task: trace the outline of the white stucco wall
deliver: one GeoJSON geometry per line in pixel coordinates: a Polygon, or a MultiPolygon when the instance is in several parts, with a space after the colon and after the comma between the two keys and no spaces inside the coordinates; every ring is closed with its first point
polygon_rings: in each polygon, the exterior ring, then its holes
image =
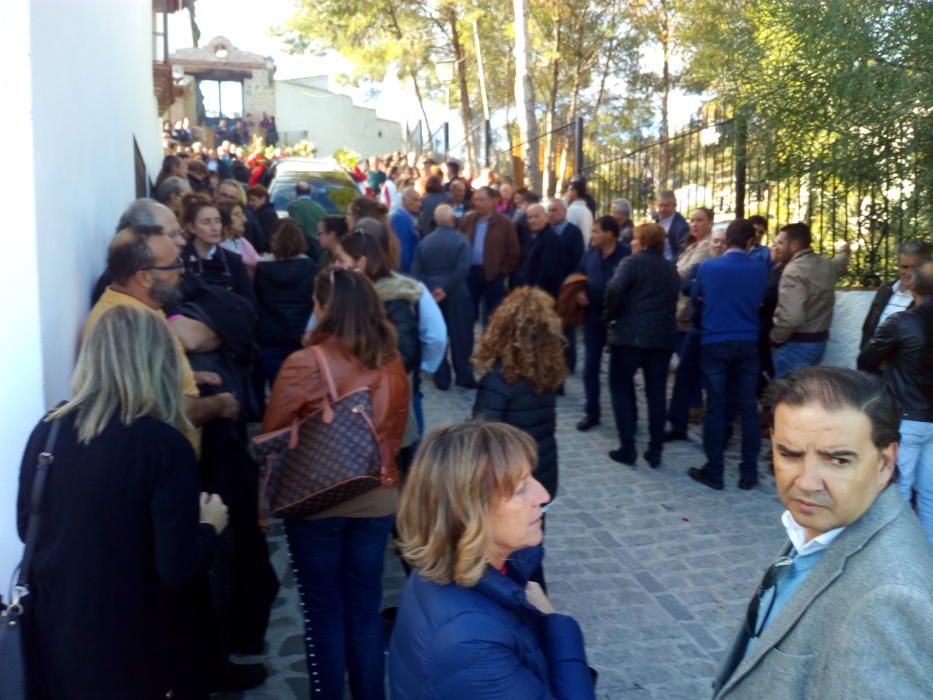
{"type": "Polygon", "coordinates": [[[0,496],[0,580],[5,584],[21,552],[14,521],[17,473],[26,438],[45,408],[67,397],[80,331],[87,313],[91,287],[104,265],[106,247],[120,212],[135,196],[134,135],[153,180],[161,161],[160,129],[152,81],[152,0],[32,0],[4,4],[4,71],[1,79],[5,106],[0,115],[3,133],[15,135],[16,165],[0,168],[4,191],[14,192],[15,218],[8,221],[5,241],[9,263],[0,279],[0,290],[6,300],[0,356],[5,372],[0,388],[2,451],[0,458],[0,478],[6,487],[0,496]]]}
{"type": "Polygon", "coordinates": [[[823,362],[825,364],[843,367],[855,368],[861,337],[861,329],[876,291],[840,291],[836,292],[834,311],[829,340],[823,362]]]}
{"type": "Polygon", "coordinates": [[[279,133],[284,136],[307,131],[307,138],[317,146],[317,156],[330,157],[340,148],[348,148],[366,156],[383,154],[404,148],[401,123],[377,117],[376,110],[355,105],[350,97],[289,81],[275,81],[276,120],[279,133]]]}

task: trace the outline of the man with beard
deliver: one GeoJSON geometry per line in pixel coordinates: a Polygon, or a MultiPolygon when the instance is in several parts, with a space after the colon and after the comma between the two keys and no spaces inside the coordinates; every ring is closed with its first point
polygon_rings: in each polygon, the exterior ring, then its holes
{"type": "MultiPolygon", "coordinates": [[[[184,265],[180,258],[177,245],[157,226],[136,225],[119,231],[114,238],[108,251],[107,269],[113,281],[91,310],[84,329],[85,336],[105,311],[117,305],[129,305],[147,308],[165,317],[162,307],[180,300],[179,284],[184,265]]],[[[223,393],[208,397],[200,397],[195,378],[187,359],[183,359],[184,390],[186,415],[195,426],[199,426],[216,417],[235,418],[239,411],[239,403],[230,393],[223,393]]],[[[200,441],[197,434],[193,433],[188,436],[197,449],[200,441]]],[[[179,347],[184,358],[184,348],[179,338],[179,347]]]]}

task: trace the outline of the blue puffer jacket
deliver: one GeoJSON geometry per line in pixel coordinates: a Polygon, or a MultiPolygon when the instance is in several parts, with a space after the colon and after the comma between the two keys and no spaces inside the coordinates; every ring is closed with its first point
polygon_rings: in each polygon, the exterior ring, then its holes
{"type": "Polygon", "coordinates": [[[581,629],[573,618],[558,614],[543,615],[526,602],[524,590],[529,575],[541,561],[544,552],[540,546],[515,552],[508,561],[506,576],[490,566],[474,588],[465,588],[453,583],[440,586],[412,572],[403,595],[390,648],[389,671],[392,700],[587,700],[595,698],[591,676],[587,666],[581,629]]]}

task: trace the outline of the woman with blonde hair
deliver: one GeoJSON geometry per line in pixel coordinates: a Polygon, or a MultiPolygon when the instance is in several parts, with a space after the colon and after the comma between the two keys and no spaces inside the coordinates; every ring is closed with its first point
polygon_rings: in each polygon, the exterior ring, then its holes
{"type": "Polygon", "coordinates": [[[85,338],[73,378],[73,398],[42,419],[31,435],[22,462],[18,503],[18,530],[31,552],[25,576],[31,604],[24,617],[27,669],[34,698],[204,698],[206,689],[199,679],[197,635],[191,612],[193,584],[207,573],[219,535],[227,525],[227,509],[218,495],[199,494],[199,469],[191,445],[181,432],[190,427],[183,411],[181,354],[164,320],[150,310],[123,305],[104,312],[85,338]],[[37,465],[43,452],[53,455],[46,466],[37,465]]]}
{"type": "Polygon", "coordinates": [[[526,433],[501,423],[470,422],[438,428],[427,435],[415,460],[401,500],[398,515],[399,544],[403,555],[414,568],[401,600],[389,654],[389,678],[393,700],[504,698],[523,700],[550,698],[585,700],[595,698],[580,628],[573,618],[557,613],[539,586],[528,579],[542,559],[543,506],[550,500],[546,490],[532,475],[537,461],[535,443],[526,433]]]}

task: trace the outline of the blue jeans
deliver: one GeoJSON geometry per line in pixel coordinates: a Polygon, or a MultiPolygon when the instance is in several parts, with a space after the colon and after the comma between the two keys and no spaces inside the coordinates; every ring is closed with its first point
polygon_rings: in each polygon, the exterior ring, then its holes
{"type": "Polygon", "coordinates": [[[704,426],[703,441],[707,462],[704,469],[713,480],[721,483],[723,479],[724,463],[723,459],[727,422],[727,406],[734,396],[735,406],[741,418],[742,434],[742,460],[740,466],[741,478],[748,481],[757,480],[757,463],[761,442],[761,430],[758,418],[756,392],[760,365],[756,341],[730,341],[701,346],[700,362],[707,395],[707,405],[704,426]]]}
{"type": "Polygon", "coordinates": [[[917,513],[929,541],[933,545],[933,422],[925,422],[902,419],[900,423],[900,444],[897,459],[897,464],[900,475],[897,485],[908,504],[912,497],[912,489],[917,493],[917,513]]]}
{"type": "Polygon", "coordinates": [[[700,366],[700,335],[698,331],[692,330],[685,334],[679,353],[679,363],[675,373],[675,380],[668,412],[668,418],[672,431],[687,432],[689,409],[693,407],[702,406],[702,378],[700,366]]]}
{"type": "Polygon", "coordinates": [[[672,352],[668,350],[646,349],[630,346],[614,346],[610,348],[609,385],[618,433],[622,450],[630,455],[635,453],[635,434],[637,422],[637,409],[634,376],[638,369],[642,368],[649,416],[649,451],[660,455],[663,444],[665,416],[665,398],[667,373],[672,352]]]}
{"type": "Polygon", "coordinates": [[[501,275],[491,281],[487,281],[482,266],[471,266],[468,276],[467,284],[473,307],[474,321],[481,319],[484,327],[488,324],[489,318],[503,299],[505,294],[505,276],[501,275]]]}
{"type": "Polygon", "coordinates": [[[352,697],[356,700],[380,700],[384,699],[384,634],[379,614],[382,594],[383,563],[388,539],[393,527],[394,515],[374,518],[336,517],[313,520],[285,520],[285,526],[290,555],[304,612],[307,652],[307,665],[312,697],[327,700],[339,700],[343,697],[344,677],[348,675],[352,697]]]}
{"type": "Polygon", "coordinates": [[[583,330],[585,353],[583,380],[585,395],[585,415],[598,420],[601,414],[600,399],[600,371],[607,333],[605,323],[599,320],[588,320],[584,323],[583,330]]]}
{"type": "Polygon", "coordinates": [[[789,341],[773,349],[772,354],[775,378],[780,378],[797,369],[819,364],[823,357],[826,347],[826,341],[810,342],[789,341]]]}

